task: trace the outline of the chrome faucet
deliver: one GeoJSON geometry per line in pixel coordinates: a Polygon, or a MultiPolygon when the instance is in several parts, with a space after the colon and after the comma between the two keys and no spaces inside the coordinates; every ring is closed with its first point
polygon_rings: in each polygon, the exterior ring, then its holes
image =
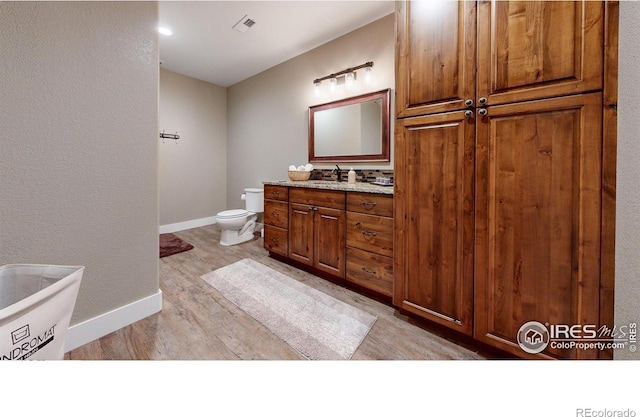
{"type": "Polygon", "coordinates": [[[334,174],[335,172],[337,176],[337,182],[341,182],[342,180],[342,175],[341,177],[342,171],[338,165],[336,163],[336,169],[333,170],[334,174]]]}

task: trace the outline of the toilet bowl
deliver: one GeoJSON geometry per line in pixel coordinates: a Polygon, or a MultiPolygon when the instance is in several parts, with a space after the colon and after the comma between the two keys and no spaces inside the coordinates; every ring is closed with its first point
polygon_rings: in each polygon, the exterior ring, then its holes
{"type": "Polygon", "coordinates": [[[219,212],[216,216],[216,222],[221,229],[220,245],[224,246],[229,246],[245,242],[253,239],[256,226],[256,221],[259,213],[263,212],[263,189],[259,188],[246,188],[244,193],[240,198],[245,201],[246,209],[235,209],[219,212]]]}

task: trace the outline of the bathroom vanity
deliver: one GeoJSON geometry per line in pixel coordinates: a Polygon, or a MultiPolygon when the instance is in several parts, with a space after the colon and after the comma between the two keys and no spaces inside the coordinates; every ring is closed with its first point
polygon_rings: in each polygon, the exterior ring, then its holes
{"type": "Polygon", "coordinates": [[[266,181],[264,185],[264,246],[272,256],[307,270],[332,281],[373,295],[390,302],[393,291],[393,188],[367,183],[350,184],[330,181],[266,181]]]}

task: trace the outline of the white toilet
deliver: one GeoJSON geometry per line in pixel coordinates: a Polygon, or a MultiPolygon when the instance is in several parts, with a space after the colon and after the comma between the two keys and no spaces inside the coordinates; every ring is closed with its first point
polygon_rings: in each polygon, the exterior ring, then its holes
{"type": "Polygon", "coordinates": [[[245,200],[246,210],[240,209],[236,209],[228,210],[217,213],[216,218],[216,223],[221,227],[221,233],[220,244],[223,246],[229,246],[245,242],[253,239],[256,226],[257,213],[263,213],[264,207],[264,198],[263,200],[264,190],[261,188],[246,188],[240,199],[245,200]]]}

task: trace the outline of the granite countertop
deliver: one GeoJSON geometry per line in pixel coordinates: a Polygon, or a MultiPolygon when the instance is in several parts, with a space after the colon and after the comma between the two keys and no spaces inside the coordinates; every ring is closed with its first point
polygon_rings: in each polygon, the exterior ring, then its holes
{"type": "Polygon", "coordinates": [[[361,182],[357,182],[351,185],[346,182],[342,182],[319,180],[299,181],[281,180],[279,181],[263,181],[263,184],[268,185],[309,188],[333,190],[351,192],[360,192],[376,194],[380,194],[393,195],[394,186],[382,186],[374,184],[361,182]]]}

